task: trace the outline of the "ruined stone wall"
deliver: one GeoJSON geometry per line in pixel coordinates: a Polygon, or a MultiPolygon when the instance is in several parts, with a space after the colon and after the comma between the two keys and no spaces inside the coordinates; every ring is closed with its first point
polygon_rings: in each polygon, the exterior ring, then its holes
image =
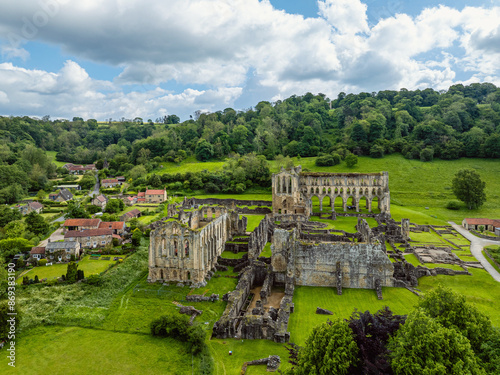
{"type": "Polygon", "coordinates": [[[367,208],[371,213],[373,199],[377,197],[378,207],[382,213],[390,213],[390,197],[388,172],[362,174],[352,173],[303,173],[300,166],[287,171],[283,169],[278,173],[272,175],[273,207],[273,214],[302,214],[308,217],[312,214],[312,197],[318,197],[321,211],[326,204],[335,212],[334,203],[336,198],[341,197],[343,211],[347,211],[347,202],[352,197],[356,212],[359,212],[362,199],[365,198],[367,208]]]}
{"type": "Polygon", "coordinates": [[[175,281],[179,282],[202,283],[210,270],[214,268],[218,257],[224,250],[225,242],[231,238],[237,230],[241,230],[243,224],[238,217],[226,212],[220,212],[219,216],[200,228],[202,213],[195,211],[190,213],[186,225],[179,221],[171,221],[161,224],[155,229],[151,231],[149,253],[149,272],[148,281],[153,282],[159,281],[166,282],[175,281]],[[191,228],[188,224],[192,225],[196,228],[191,228]],[[193,225],[195,221],[198,225],[193,225]],[[193,220],[196,216],[197,220],[193,220]]]}
{"type": "MultiPolygon", "coordinates": [[[[385,243],[345,243],[339,242],[314,244],[305,242],[297,239],[297,230],[290,232],[280,229],[276,229],[273,238],[273,255],[271,261],[274,271],[283,273],[281,277],[293,277],[296,285],[319,286],[326,286],[337,287],[337,264],[339,264],[342,276],[342,287],[349,288],[360,288],[375,289],[375,282],[378,278],[382,286],[393,286],[393,278],[394,268],[385,251],[385,243]]],[[[280,275],[275,275],[276,280],[280,280],[280,275]]]]}
{"type": "Polygon", "coordinates": [[[266,245],[269,240],[269,222],[267,218],[264,218],[251,234],[248,241],[248,255],[249,259],[254,259],[258,258],[260,254],[266,245]]]}

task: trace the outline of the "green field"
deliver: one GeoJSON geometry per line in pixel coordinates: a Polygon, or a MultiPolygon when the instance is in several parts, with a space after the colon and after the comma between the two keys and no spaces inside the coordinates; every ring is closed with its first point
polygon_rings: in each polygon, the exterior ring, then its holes
{"type": "Polygon", "coordinates": [[[362,312],[367,310],[374,312],[388,305],[393,312],[399,314],[405,314],[409,312],[414,304],[418,301],[418,297],[406,289],[398,288],[383,288],[383,300],[378,300],[374,290],[360,289],[343,289],[341,296],[337,295],[336,288],[296,286],[293,299],[294,305],[294,312],[290,315],[289,328],[291,335],[290,341],[302,346],[313,327],[327,320],[329,316],[316,314],[316,307],[320,307],[332,311],[336,317],[347,318],[351,315],[355,308],[362,312]]]}
{"type": "Polygon", "coordinates": [[[61,162],[56,160],[56,157],[57,151],[46,151],[46,154],[52,162],[53,163],[58,167],[62,167],[64,165],[68,163],[66,162],[61,162]]]}
{"type": "Polygon", "coordinates": [[[2,374],[38,375],[42,374],[63,375],[70,374],[74,375],[103,374],[115,375],[132,374],[175,374],[180,375],[191,374],[193,366],[198,366],[197,358],[192,365],[192,356],[187,354],[188,350],[187,345],[171,338],[156,338],[149,335],[123,333],[74,327],[65,327],[54,326],[36,328],[16,341],[16,369],[7,366],[7,359],[2,359],[2,374]]]}
{"type": "MultiPolygon", "coordinates": [[[[46,278],[49,280],[55,278],[61,277],[61,275],[66,274],[67,268],[67,264],[54,264],[51,266],[45,266],[35,267],[22,276],[27,276],[31,279],[35,278],[36,274],[40,280],[46,278]]],[[[116,261],[113,261],[113,256],[110,255],[110,260],[90,260],[90,256],[88,255],[78,262],[78,268],[84,271],[85,276],[88,276],[92,274],[98,274],[106,270],[107,268],[116,263],[116,261]]],[[[22,283],[22,277],[17,280],[18,284],[22,283]]]]}

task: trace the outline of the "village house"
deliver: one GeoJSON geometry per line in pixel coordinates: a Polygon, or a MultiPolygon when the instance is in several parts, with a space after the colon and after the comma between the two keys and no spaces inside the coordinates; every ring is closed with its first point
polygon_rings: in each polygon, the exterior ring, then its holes
{"type": "Polygon", "coordinates": [[[145,193],[145,199],[146,203],[161,203],[166,201],[167,199],[167,195],[166,190],[159,190],[147,189],[145,193]]]}
{"type": "Polygon", "coordinates": [[[67,163],[62,167],[68,170],[70,174],[82,174],[88,171],[96,172],[98,170],[97,169],[94,164],[90,164],[85,166],[81,165],[75,165],[71,163],[67,163]]]}
{"type": "Polygon", "coordinates": [[[125,222],[133,218],[137,218],[141,216],[142,216],[142,214],[138,209],[134,209],[134,210],[128,212],[122,215],[120,218],[121,221],[125,221],[125,222]]]}
{"type": "Polygon", "coordinates": [[[64,225],[64,232],[71,231],[78,231],[87,230],[98,229],[101,222],[101,219],[97,218],[98,219],[68,219],[64,222],[63,227],[64,225]]]}
{"type": "Polygon", "coordinates": [[[41,259],[45,258],[45,254],[46,252],[45,247],[32,247],[30,254],[29,260],[32,261],[37,261],[41,259]]]}
{"type": "Polygon", "coordinates": [[[146,203],[146,199],[145,197],[146,193],[144,192],[138,192],[137,197],[137,203],[146,203]]]}
{"type": "Polygon", "coordinates": [[[101,186],[104,188],[111,188],[116,186],[120,186],[121,184],[121,182],[116,179],[103,179],[101,182],[101,186]]]}
{"type": "Polygon", "coordinates": [[[29,202],[25,205],[19,207],[19,209],[22,215],[26,215],[32,212],[35,212],[39,214],[41,213],[43,209],[43,205],[36,201],[33,201],[29,202]]]}
{"type": "Polygon", "coordinates": [[[65,241],[75,241],[79,242],[82,247],[87,248],[94,248],[103,247],[112,242],[113,231],[110,229],[90,229],[88,230],[78,231],[74,230],[68,231],[65,235],[65,241]]]}
{"type": "Polygon", "coordinates": [[[101,195],[98,196],[92,199],[91,204],[100,207],[103,211],[105,208],[108,200],[107,197],[101,194],[101,195]]]}
{"type": "Polygon", "coordinates": [[[73,194],[68,190],[64,188],[54,193],[49,194],[49,199],[56,202],[65,202],[73,199],[73,194]]]}
{"type": "Polygon", "coordinates": [[[58,189],[64,189],[71,190],[69,189],[81,190],[81,186],[77,184],[73,184],[71,185],[65,184],[67,185],[59,185],[55,187],[58,189]]]}
{"type": "Polygon", "coordinates": [[[75,258],[79,258],[81,251],[81,244],[75,240],[65,241],[63,242],[50,242],[46,245],[45,250],[46,257],[50,261],[62,262],[66,262],[70,261],[72,254],[75,258]]]}
{"type": "Polygon", "coordinates": [[[479,231],[481,226],[486,230],[492,232],[496,232],[496,228],[500,228],[500,220],[498,219],[473,218],[467,218],[462,221],[462,226],[467,229],[470,230],[470,229],[474,230],[479,231]]]}
{"type": "Polygon", "coordinates": [[[126,226],[124,221],[118,221],[116,222],[101,222],[99,225],[98,229],[111,229],[114,235],[118,235],[120,236],[124,234],[126,226]]]}
{"type": "Polygon", "coordinates": [[[116,178],[120,183],[124,183],[126,180],[124,176],[117,176],[116,178]]]}
{"type": "Polygon", "coordinates": [[[137,203],[137,196],[128,196],[124,198],[123,199],[123,200],[126,206],[131,206],[137,203]]]}

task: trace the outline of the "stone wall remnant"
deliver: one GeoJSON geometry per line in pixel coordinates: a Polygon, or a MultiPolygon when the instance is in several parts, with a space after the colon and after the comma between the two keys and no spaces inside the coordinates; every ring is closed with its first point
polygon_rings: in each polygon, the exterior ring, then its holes
{"type": "Polygon", "coordinates": [[[224,251],[225,243],[235,235],[245,231],[246,225],[246,220],[240,220],[237,213],[232,212],[228,213],[225,209],[220,211],[217,218],[209,217],[206,221],[202,210],[192,211],[187,215],[181,210],[179,214],[179,220],[161,223],[150,233],[149,260],[149,269],[148,282],[168,282],[172,281],[196,284],[203,283],[208,274],[216,265],[218,256],[224,251]]]}

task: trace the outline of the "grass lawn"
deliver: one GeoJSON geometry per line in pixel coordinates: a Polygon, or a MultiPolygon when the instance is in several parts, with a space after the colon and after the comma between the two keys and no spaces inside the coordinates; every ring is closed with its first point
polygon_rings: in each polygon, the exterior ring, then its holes
{"type": "Polygon", "coordinates": [[[236,254],[230,251],[224,251],[221,255],[222,258],[231,259],[240,259],[248,252],[240,252],[236,253],[236,254]]]}
{"type": "Polygon", "coordinates": [[[419,261],[417,257],[413,254],[405,254],[404,256],[406,260],[406,261],[410,263],[416,267],[419,265],[422,265],[419,261]]]}
{"type": "Polygon", "coordinates": [[[246,231],[248,232],[252,232],[260,223],[265,217],[265,215],[243,215],[241,216],[246,216],[248,220],[247,222],[247,226],[246,231]]]}
{"type": "MultiPolygon", "coordinates": [[[[99,374],[113,375],[134,374],[174,374],[183,375],[192,373],[192,359],[188,352],[187,345],[170,338],[157,338],[147,335],[122,333],[74,327],[51,326],[35,328],[22,335],[16,342],[16,369],[6,366],[6,359],[2,365],[2,374],[12,374],[35,375],[43,374],[60,375],[72,374],[76,375],[99,374]]],[[[195,359],[194,366],[198,369],[198,363],[195,359]]]]}
{"type": "Polygon", "coordinates": [[[269,242],[267,242],[265,246],[260,255],[260,257],[271,257],[272,255],[271,247],[271,243],[269,242]]]}
{"type": "MultiPolygon", "coordinates": [[[[280,369],[283,370],[292,366],[287,363],[288,357],[288,353],[282,344],[275,343],[268,340],[243,340],[227,339],[223,340],[217,339],[213,339],[208,342],[208,344],[214,360],[215,375],[232,374],[240,374],[243,363],[245,362],[268,357],[271,355],[279,355],[281,359],[280,369]],[[232,351],[232,356],[228,355],[229,351],[232,351]]],[[[266,366],[249,366],[246,375],[269,374],[266,370],[266,366]]]]}
{"type": "MultiPolygon", "coordinates": [[[[355,226],[357,225],[357,217],[344,217],[338,216],[337,220],[325,219],[321,219],[317,217],[311,217],[309,221],[321,222],[329,225],[325,228],[320,229],[334,229],[343,230],[352,233],[356,232],[355,226]]],[[[376,221],[372,218],[365,218],[367,221],[370,227],[374,227],[378,225],[376,221]]]]}
{"type": "Polygon", "coordinates": [[[448,242],[441,238],[439,235],[432,231],[428,232],[410,232],[410,236],[411,240],[416,242],[423,243],[448,245],[452,246],[448,242]]]}
{"type": "MultiPolygon", "coordinates": [[[[31,279],[34,279],[36,274],[40,280],[44,278],[51,279],[61,277],[62,274],[66,274],[67,268],[67,264],[55,264],[51,266],[45,266],[35,267],[22,276],[27,276],[31,279]]],[[[78,268],[83,270],[86,276],[93,274],[98,274],[104,271],[111,265],[116,263],[113,259],[114,255],[110,255],[110,260],[90,260],[90,256],[88,255],[78,262],[78,268]]],[[[22,277],[16,281],[20,285],[22,282],[22,277]]]]}
{"type": "Polygon", "coordinates": [[[315,313],[317,307],[328,309],[334,313],[334,317],[347,318],[351,315],[355,308],[362,312],[369,310],[373,313],[387,305],[395,314],[407,314],[418,300],[418,297],[406,289],[383,287],[383,300],[378,300],[374,290],[360,289],[343,289],[343,294],[338,296],[335,288],[319,287],[296,286],[293,299],[294,305],[294,312],[290,315],[289,328],[291,335],[290,341],[303,345],[312,328],[325,321],[330,317],[325,315],[319,315],[315,313]]]}
{"type": "Polygon", "coordinates": [[[483,255],[490,264],[497,272],[500,272],[500,269],[487,254],[483,251],[482,250],[483,255]]]}

